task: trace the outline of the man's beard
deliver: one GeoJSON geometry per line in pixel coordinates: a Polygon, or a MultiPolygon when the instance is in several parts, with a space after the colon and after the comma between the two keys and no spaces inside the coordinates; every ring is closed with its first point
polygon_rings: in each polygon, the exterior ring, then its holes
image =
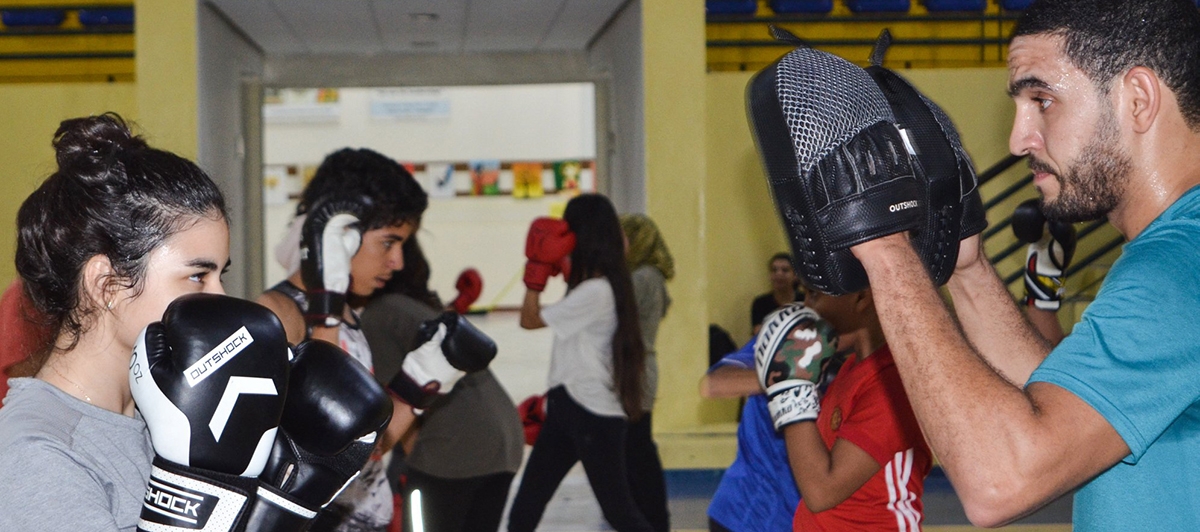
{"type": "MultiPolygon", "coordinates": [[[[1132,167],[1131,158],[1120,148],[1118,128],[1111,107],[1098,123],[1096,132],[1071,165],[1065,168],[1063,174],[1053,174],[1060,185],[1059,195],[1052,201],[1048,201],[1043,193],[1041,208],[1047,218],[1070,223],[1100,219],[1107,216],[1121,201],[1132,167]]],[[[1051,173],[1050,168],[1044,163],[1031,156],[1030,167],[1032,171],[1051,173]]]]}

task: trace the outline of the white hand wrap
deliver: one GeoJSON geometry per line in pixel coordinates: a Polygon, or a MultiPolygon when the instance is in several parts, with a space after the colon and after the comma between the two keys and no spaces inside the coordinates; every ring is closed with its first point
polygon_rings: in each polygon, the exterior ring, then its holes
{"type": "Polygon", "coordinates": [[[820,407],[819,399],[815,383],[805,380],[787,380],[773,385],[766,390],[768,401],[768,409],[774,426],[777,431],[790,424],[805,421],[815,421],[819,415],[820,407]]]}

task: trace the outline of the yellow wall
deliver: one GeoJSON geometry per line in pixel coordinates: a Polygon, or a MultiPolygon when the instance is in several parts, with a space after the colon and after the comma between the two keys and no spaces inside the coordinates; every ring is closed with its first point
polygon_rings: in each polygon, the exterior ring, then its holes
{"type": "Polygon", "coordinates": [[[707,365],[707,293],[704,209],[705,150],[703,121],[705,84],[704,8],[702,3],[680,0],[675,2],[641,1],[642,22],[647,211],[656,221],[670,245],[675,259],[677,274],[671,285],[672,305],[661,327],[656,346],[659,358],[660,389],[670,391],[658,394],[655,421],[656,428],[661,431],[678,430],[699,425],[700,400],[697,394],[697,380],[707,365]]]}
{"type": "Polygon", "coordinates": [[[744,93],[752,72],[715,72],[706,76],[707,96],[706,146],[708,163],[706,207],[708,212],[706,249],[708,257],[710,319],[730,332],[735,342],[740,344],[750,339],[750,299],[770,289],[766,261],[775,253],[789,250],[786,237],[779,222],[752,138],[745,110],[744,93]]]}
{"type": "Polygon", "coordinates": [[[51,143],[55,131],[62,120],[112,110],[127,116],[134,115],[135,105],[134,86],[129,83],[66,83],[62,84],[0,84],[0,101],[7,102],[0,111],[0,121],[6,132],[0,136],[0,171],[3,178],[4,188],[0,198],[0,282],[5,287],[16,275],[14,264],[17,210],[26,197],[55,169],[54,154],[51,143]]]}
{"type": "Polygon", "coordinates": [[[5,285],[16,276],[12,258],[15,254],[15,217],[20,204],[55,167],[50,143],[54,132],[63,119],[113,111],[135,121],[152,145],[195,159],[197,148],[196,95],[196,6],[194,2],[139,1],[136,6],[137,82],[97,83],[0,84],[0,101],[8,102],[0,112],[0,121],[7,133],[0,137],[0,168],[3,173],[5,186],[0,202],[0,281],[5,285]]]}
{"type": "Polygon", "coordinates": [[[136,5],[136,35],[137,99],[140,125],[148,132],[148,139],[153,146],[176,153],[194,161],[198,152],[197,67],[197,1],[165,2],[158,0],[139,0],[136,5]]]}

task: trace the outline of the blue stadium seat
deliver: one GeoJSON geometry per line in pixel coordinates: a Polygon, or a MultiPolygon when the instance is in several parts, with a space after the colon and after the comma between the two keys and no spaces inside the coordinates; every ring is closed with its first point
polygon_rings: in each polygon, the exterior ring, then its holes
{"type": "Polygon", "coordinates": [[[924,0],[925,7],[931,12],[940,12],[953,11],[957,12],[966,11],[982,11],[986,8],[987,0],[924,0]]]}
{"type": "Polygon", "coordinates": [[[756,13],[758,4],[756,0],[706,0],[705,5],[707,14],[712,15],[740,14],[747,15],[751,15],[756,13]]]}
{"type": "Polygon", "coordinates": [[[133,25],[134,21],[134,8],[102,8],[100,9],[82,9],[78,11],[79,20],[83,26],[94,26],[133,25]]]}
{"type": "Polygon", "coordinates": [[[781,14],[805,13],[814,14],[823,14],[831,12],[833,5],[833,0],[770,0],[769,4],[774,13],[781,14]]]}
{"type": "MultiPolygon", "coordinates": [[[[1033,0],[1000,0],[1000,5],[1003,10],[1024,10],[1031,4],[1033,0]]],[[[1200,0],[1196,1],[1200,3],[1200,0]]]]}
{"type": "Polygon", "coordinates": [[[59,26],[64,22],[66,14],[64,10],[58,9],[11,9],[0,12],[0,22],[9,27],[34,26],[59,26]]]}
{"type": "Polygon", "coordinates": [[[911,6],[910,0],[846,0],[847,7],[853,12],[857,13],[876,12],[908,12],[911,6]]]}

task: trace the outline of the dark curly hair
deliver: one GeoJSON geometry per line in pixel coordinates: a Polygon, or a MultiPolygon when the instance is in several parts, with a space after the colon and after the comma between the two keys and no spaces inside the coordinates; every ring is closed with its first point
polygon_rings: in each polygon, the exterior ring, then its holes
{"type": "MultiPolygon", "coordinates": [[[[115,274],[105,281],[118,288],[132,288],[138,294],[145,280],[148,255],[168,238],[193,224],[198,218],[227,219],[222,192],[196,164],[167,151],[151,148],[115,112],[63,121],[53,137],[58,168],[22,203],[17,216],[18,233],[15,263],[27,295],[44,318],[51,337],[67,337],[67,350],[74,346],[101,305],[88,296],[82,285],[82,269],[93,256],[106,256],[115,274]]],[[[45,359],[52,346],[48,344],[35,355],[45,359]]]]}
{"type": "Polygon", "coordinates": [[[419,226],[423,213],[428,206],[428,196],[408,171],[394,160],[370,149],[343,148],[327,156],[318,168],[312,180],[306,187],[297,206],[297,214],[304,214],[321,200],[331,197],[365,197],[371,200],[373,207],[364,216],[362,222],[365,231],[407,223],[419,226]]]}

